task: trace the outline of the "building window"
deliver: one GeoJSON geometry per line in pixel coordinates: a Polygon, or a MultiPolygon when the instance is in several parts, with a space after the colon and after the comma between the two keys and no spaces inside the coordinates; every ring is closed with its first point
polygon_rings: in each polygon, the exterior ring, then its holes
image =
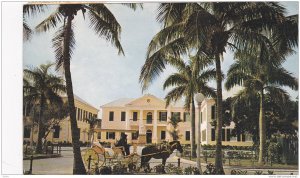
{"type": "Polygon", "coordinates": [[[215,141],[215,129],[213,127],[211,130],[211,141],[215,141]]]}
{"type": "Polygon", "coordinates": [[[78,119],[77,116],[78,112],[78,108],[76,107],[75,107],[76,119],[78,119]]]}
{"type": "Polygon", "coordinates": [[[225,141],[225,129],[222,129],[222,141],[225,141]]]}
{"type": "Polygon", "coordinates": [[[206,141],[206,130],[203,130],[201,135],[202,137],[202,141],[206,141]]]}
{"type": "Polygon", "coordinates": [[[101,132],[98,132],[97,135],[97,139],[101,139],[101,132]]]}
{"type": "Polygon", "coordinates": [[[80,120],[80,108],[78,108],[78,112],[77,115],[78,113],[77,120],[80,120]]]}
{"type": "Polygon", "coordinates": [[[242,140],[242,142],[245,142],[246,139],[245,134],[241,134],[242,140]]]}
{"type": "Polygon", "coordinates": [[[159,121],[163,122],[167,121],[167,112],[159,112],[159,121]]]}
{"type": "Polygon", "coordinates": [[[137,112],[133,112],[133,121],[137,121],[138,113],[137,112]]]}
{"type": "Polygon", "coordinates": [[[147,114],[147,124],[151,124],[152,122],[152,114],[153,113],[149,112],[147,114]]]}
{"type": "Polygon", "coordinates": [[[251,136],[248,132],[245,136],[246,136],[246,141],[253,141],[251,136]]]}
{"type": "Polygon", "coordinates": [[[188,112],[184,112],[184,122],[190,122],[190,113],[188,112]]]}
{"type": "Polygon", "coordinates": [[[88,122],[87,121],[86,118],[87,120],[87,111],[84,111],[85,115],[84,116],[84,121],[88,122]]]}
{"type": "Polygon", "coordinates": [[[115,132],[107,132],[106,135],[106,139],[115,139],[115,132]]]}
{"type": "Polygon", "coordinates": [[[126,112],[121,112],[121,121],[125,121],[126,119],[126,112]]]}
{"type": "Polygon", "coordinates": [[[111,111],[109,113],[109,121],[113,121],[114,119],[114,113],[115,112],[111,111]]]}
{"type": "Polygon", "coordinates": [[[80,141],[81,135],[81,129],[79,128],[78,127],[79,139],[80,141]]]}
{"type": "Polygon", "coordinates": [[[139,135],[139,132],[137,131],[135,132],[133,132],[132,135],[132,140],[137,140],[139,135]]]}
{"type": "Polygon", "coordinates": [[[83,111],[84,110],[80,109],[81,113],[80,111],[80,121],[84,120],[83,119],[83,111]]]}
{"type": "Polygon", "coordinates": [[[171,117],[174,117],[179,119],[180,121],[180,112],[172,112],[171,115],[171,117]]]}
{"type": "Polygon", "coordinates": [[[30,138],[31,132],[31,128],[29,127],[24,127],[24,138],[30,138]]]}
{"type": "Polygon", "coordinates": [[[190,141],[190,131],[186,131],[185,138],[186,141],[190,141]]]}
{"type": "Polygon", "coordinates": [[[211,107],[211,118],[213,121],[216,117],[216,106],[214,105],[212,106],[211,107]]]}
{"type": "Polygon", "coordinates": [[[201,125],[203,121],[203,116],[201,111],[200,113],[200,121],[201,125]]]}
{"type": "Polygon", "coordinates": [[[161,140],[165,140],[166,138],[166,131],[161,131],[161,140]]]}
{"type": "Polygon", "coordinates": [[[60,132],[60,126],[53,126],[54,131],[53,136],[53,138],[59,138],[60,132]]]}
{"type": "Polygon", "coordinates": [[[230,141],[231,134],[231,130],[230,129],[226,129],[226,141],[230,141]]]}
{"type": "Polygon", "coordinates": [[[237,141],[240,142],[241,140],[241,134],[237,134],[237,141]]]}

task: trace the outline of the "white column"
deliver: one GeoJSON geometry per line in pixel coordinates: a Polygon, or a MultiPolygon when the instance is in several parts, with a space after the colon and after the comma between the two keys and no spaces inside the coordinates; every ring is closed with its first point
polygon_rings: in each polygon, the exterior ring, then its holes
{"type": "Polygon", "coordinates": [[[172,140],[171,136],[169,132],[171,129],[171,124],[169,124],[169,123],[171,116],[171,111],[170,107],[168,107],[167,112],[167,124],[166,137],[166,141],[171,141],[172,140]]]}
{"type": "Polygon", "coordinates": [[[130,114],[130,110],[126,110],[126,117],[125,115],[126,119],[126,130],[129,130],[130,128],[130,118],[131,120],[130,114]]]}
{"type": "Polygon", "coordinates": [[[154,117],[153,124],[153,130],[152,141],[153,143],[157,143],[158,142],[157,137],[157,117],[158,113],[157,110],[154,110],[154,115],[153,119],[154,117]]]}
{"type": "Polygon", "coordinates": [[[146,134],[145,128],[143,120],[143,110],[140,110],[139,115],[140,116],[139,119],[139,133],[142,134],[146,134]]]}
{"type": "MultiPolygon", "coordinates": [[[[128,108],[126,111],[126,130],[130,130],[130,121],[132,120],[129,120],[133,118],[130,117],[130,111],[128,108]]],[[[128,136],[127,135],[128,143],[131,143],[131,133],[130,132],[126,132],[126,133],[128,136]]]]}

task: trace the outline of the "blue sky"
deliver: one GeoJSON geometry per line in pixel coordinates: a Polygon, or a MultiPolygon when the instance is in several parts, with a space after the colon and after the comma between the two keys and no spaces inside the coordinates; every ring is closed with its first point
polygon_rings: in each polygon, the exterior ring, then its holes
{"type": "MultiPolygon", "coordinates": [[[[76,44],[73,56],[71,62],[71,69],[74,93],[93,105],[99,109],[100,106],[119,98],[136,98],[142,95],[141,87],[138,81],[141,67],[144,63],[147,47],[153,36],[161,29],[161,25],[155,20],[158,3],[144,3],[144,9],[134,11],[124,6],[117,4],[107,4],[122,27],[121,40],[122,45],[125,52],[125,56],[118,56],[118,51],[103,39],[98,37],[89,27],[88,19],[85,22],[80,12],[75,19],[75,34],[76,44]]],[[[24,43],[24,53],[23,67],[34,67],[47,62],[54,62],[55,60],[51,41],[56,29],[48,33],[34,34],[33,38],[29,41],[24,43]]],[[[175,71],[169,66],[153,83],[145,93],[150,93],[164,99],[166,92],[162,89],[162,84],[166,77],[175,71]]],[[[294,55],[288,57],[284,65],[288,70],[298,77],[299,73],[298,49],[294,49],[297,51],[294,55]]],[[[47,17],[56,6],[52,6],[43,14],[27,20],[29,25],[33,28],[46,17],[47,17]]],[[[224,60],[222,63],[222,69],[225,74],[229,67],[234,62],[232,52],[227,52],[224,56],[224,60]]],[[[289,14],[298,14],[298,2],[287,2],[281,2],[287,9],[289,14]]],[[[223,91],[224,97],[232,96],[240,88],[235,88],[230,91],[223,91]]],[[[293,98],[297,97],[299,92],[287,89],[293,98]]],[[[210,86],[215,86],[213,80],[210,86]]]]}

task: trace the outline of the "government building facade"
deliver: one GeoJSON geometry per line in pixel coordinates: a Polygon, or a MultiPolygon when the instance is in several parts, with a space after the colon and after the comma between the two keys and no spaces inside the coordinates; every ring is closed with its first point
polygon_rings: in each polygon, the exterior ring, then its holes
{"type": "MultiPolygon", "coordinates": [[[[190,144],[191,140],[191,124],[189,111],[184,110],[184,102],[171,103],[166,109],[166,104],[164,100],[149,94],[147,94],[141,97],[133,99],[125,98],[116,100],[101,106],[102,112],[102,120],[101,129],[98,129],[98,137],[99,141],[104,142],[116,143],[116,142],[124,132],[127,136],[128,143],[146,144],[155,143],[160,143],[164,141],[172,141],[172,138],[169,132],[172,128],[171,124],[168,124],[170,117],[178,117],[183,121],[178,124],[179,139],[182,144],[190,144]]],[[[199,109],[196,105],[196,141],[198,137],[198,122],[201,121],[201,136],[202,144],[206,144],[215,145],[215,129],[210,124],[216,115],[216,108],[214,99],[205,98],[199,109]],[[201,117],[199,118],[199,112],[201,117]]],[[[253,144],[251,136],[246,134],[235,135],[231,134],[234,127],[233,121],[229,126],[223,127],[222,132],[222,145],[241,146],[252,146],[253,144]]]]}
{"type": "MultiPolygon", "coordinates": [[[[90,127],[89,123],[85,119],[93,117],[98,118],[98,112],[99,110],[90,104],[79,97],[75,95],[74,94],[74,98],[76,113],[76,117],[80,135],[80,140],[82,143],[89,142],[88,138],[88,134],[90,127]]],[[[53,126],[53,127],[46,138],[47,141],[50,141],[54,143],[63,142],[71,143],[72,141],[71,128],[70,121],[70,117],[68,116],[59,122],[59,124],[53,126]]],[[[24,132],[23,137],[25,142],[30,142],[32,141],[36,143],[37,142],[38,132],[37,126],[33,127],[33,131],[32,128],[32,124],[33,126],[32,119],[28,117],[27,117],[24,122],[24,132]]],[[[98,137],[96,131],[94,134],[94,141],[97,141],[98,137]]],[[[67,97],[63,95],[63,101],[67,103],[67,97]]],[[[94,126],[97,128],[100,128],[100,123],[101,123],[99,119],[99,125],[94,126]]]]}

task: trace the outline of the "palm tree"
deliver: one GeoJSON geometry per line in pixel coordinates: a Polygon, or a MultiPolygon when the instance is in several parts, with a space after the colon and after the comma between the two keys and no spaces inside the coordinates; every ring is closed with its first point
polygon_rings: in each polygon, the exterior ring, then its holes
{"type": "Polygon", "coordinates": [[[165,96],[166,102],[166,108],[170,103],[172,101],[176,101],[183,96],[185,97],[185,109],[190,110],[191,122],[191,136],[192,134],[191,143],[191,155],[196,158],[195,130],[195,112],[194,95],[197,93],[202,93],[206,96],[211,96],[215,97],[215,92],[213,88],[207,86],[207,81],[215,77],[215,70],[211,69],[205,70],[206,71],[201,71],[202,68],[204,68],[203,64],[199,62],[196,58],[192,58],[188,61],[187,65],[182,59],[178,58],[170,58],[168,61],[171,65],[175,67],[179,72],[173,74],[168,77],[164,83],[163,88],[165,89],[169,87],[175,87],[165,96]]]}
{"type": "MultiPolygon", "coordinates": [[[[62,26],[59,29],[53,39],[53,46],[55,50],[56,64],[57,70],[62,68],[65,74],[67,93],[70,113],[70,117],[72,137],[73,152],[74,154],[73,174],[87,174],[82,160],[80,149],[79,138],[79,130],[77,124],[76,117],[76,113],[74,103],[74,98],[71,74],[70,67],[70,62],[71,58],[75,45],[75,38],[73,30],[74,28],[73,24],[73,20],[80,10],[84,18],[85,17],[86,12],[90,23],[90,28],[94,30],[96,34],[100,37],[104,37],[105,40],[112,43],[118,50],[118,54],[124,54],[123,49],[119,40],[120,38],[121,27],[117,20],[105,4],[101,3],[96,3],[92,4],[60,4],[54,12],[47,18],[38,25],[37,24],[36,30],[39,32],[46,32],[53,28],[57,27],[59,22],[63,22],[62,26]]],[[[126,3],[125,5],[135,10],[138,6],[141,7],[143,6],[139,4],[130,4],[126,3]]]]}
{"type": "Polygon", "coordinates": [[[177,127],[178,129],[178,124],[183,121],[179,118],[181,117],[177,117],[173,116],[174,117],[170,117],[170,119],[168,123],[172,125],[173,129],[171,130],[169,130],[169,132],[171,135],[173,140],[178,140],[180,136],[177,127]]]}
{"type": "Polygon", "coordinates": [[[45,64],[47,65],[42,65],[31,70],[29,69],[24,69],[24,81],[26,81],[24,87],[24,99],[33,103],[39,106],[38,130],[38,139],[36,149],[36,153],[42,153],[42,139],[45,134],[44,122],[43,113],[44,115],[45,106],[49,103],[62,103],[62,98],[58,95],[65,91],[65,87],[64,82],[62,78],[55,75],[49,73],[50,68],[54,64],[45,64]]]}
{"type": "Polygon", "coordinates": [[[286,46],[288,45],[293,46],[297,46],[298,29],[296,22],[284,16],[284,8],[277,3],[269,2],[202,2],[200,3],[177,3],[179,4],[165,3],[161,4],[158,11],[157,19],[164,24],[164,27],[159,33],[155,35],[149,45],[145,63],[141,71],[140,80],[143,86],[143,89],[147,89],[148,85],[154,80],[165,67],[167,55],[184,55],[190,50],[196,51],[198,55],[204,54],[214,58],[216,67],[217,99],[217,114],[216,137],[216,151],[215,164],[217,174],[224,174],[222,162],[222,141],[221,137],[222,129],[222,81],[221,60],[226,49],[246,49],[251,50],[259,41],[269,41],[260,35],[261,31],[277,33],[276,38],[278,41],[278,47],[286,46]],[[289,35],[287,25],[293,33],[289,35]]]}
{"type": "Polygon", "coordinates": [[[96,125],[99,121],[100,120],[95,117],[92,117],[84,119],[88,122],[89,126],[88,139],[91,144],[92,144],[92,143],[94,139],[94,130],[96,125]]]}
{"type": "Polygon", "coordinates": [[[281,64],[283,63],[285,59],[282,54],[274,53],[268,49],[273,47],[265,44],[258,45],[257,51],[252,52],[241,51],[236,54],[237,61],[229,68],[227,80],[225,84],[226,89],[230,89],[236,85],[240,85],[244,87],[243,91],[238,94],[246,96],[252,93],[251,95],[259,95],[259,137],[260,141],[259,158],[259,164],[263,164],[265,156],[266,140],[266,132],[265,109],[265,95],[268,94],[275,100],[276,99],[282,101],[287,100],[288,94],[280,87],[286,86],[296,90],[298,89],[298,83],[297,78],[293,77],[291,73],[284,69],[281,64]]]}

